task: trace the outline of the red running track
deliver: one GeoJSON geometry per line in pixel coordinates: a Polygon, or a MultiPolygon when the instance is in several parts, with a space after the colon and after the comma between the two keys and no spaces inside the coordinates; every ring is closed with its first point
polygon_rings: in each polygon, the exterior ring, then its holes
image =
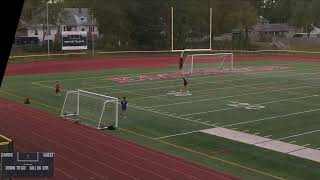
{"type": "MultiPolygon", "coordinates": [[[[169,56],[167,57],[146,57],[124,58],[108,58],[102,59],[72,60],[47,61],[43,62],[35,62],[20,64],[9,64],[6,70],[5,75],[14,75],[37,74],[56,73],[67,72],[90,71],[107,69],[128,68],[157,68],[166,67],[174,65],[178,67],[178,63],[179,59],[176,57],[169,56]]],[[[268,60],[291,61],[309,61],[313,62],[317,61],[320,62],[319,58],[306,57],[288,56],[262,56],[260,57],[235,57],[233,61],[245,61],[268,60]]]]}
{"type": "Polygon", "coordinates": [[[33,152],[36,151],[51,152],[55,152],[56,156],[55,161],[56,168],[54,177],[50,178],[56,180],[125,180],[129,179],[156,180],[172,179],[177,180],[235,180],[235,178],[199,165],[176,158],[112,136],[102,133],[97,130],[70,122],[46,113],[38,111],[0,98],[0,133],[10,137],[14,140],[15,151],[33,152]]]}

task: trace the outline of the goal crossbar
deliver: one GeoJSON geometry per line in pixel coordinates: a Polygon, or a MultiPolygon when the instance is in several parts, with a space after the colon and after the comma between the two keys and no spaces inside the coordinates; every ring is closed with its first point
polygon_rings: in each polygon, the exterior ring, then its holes
{"type": "Polygon", "coordinates": [[[108,96],[104,95],[91,92],[83,90],[77,89],[79,90],[74,91],[77,92],[78,92],[92,95],[105,98],[112,99],[116,101],[119,100],[117,98],[110,96],[108,96]]]}
{"type": "Polygon", "coordinates": [[[92,114],[94,119],[88,120],[94,123],[93,125],[87,124],[89,123],[84,123],[84,124],[95,127],[99,129],[106,128],[101,125],[105,123],[106,118],[111,121],[115,121],[114,122],[113,126],[118,127],[118,98],[101,94],[96,93],[78,89],[78,90],[67,91],[61,112],[61,116],[66,118],[73,119],[81,118],[88,119],[85,115],[92,114]],[[110,105],[106,104],[110,103],[110,105]]]}
{"type": "MultiPolygon", "coordinates": [[[[222,68],[227,66],[227,70],[228,69],[233,72],[233,53],[211,53],[213,54],[208,53],[204,53],[204,54],[199,53],[197,54],[191,54],[187,55],[183,63],[183,71],[181,72],[188,74],[193,74],[195,67],[199,68],[214,69],[221,69],[222,71],[222,68]],[[204,63],[205,65],[200,65],[204,63]]],[[[180,56],[183,57],[183,51],[180,56]]]]}

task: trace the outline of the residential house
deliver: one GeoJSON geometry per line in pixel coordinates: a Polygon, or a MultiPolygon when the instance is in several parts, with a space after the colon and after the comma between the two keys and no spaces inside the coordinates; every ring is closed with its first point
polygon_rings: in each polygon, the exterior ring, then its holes
{"type": "MultiPolygon", "coordinates": [[[[272,41],[273,38],[286,37],[291,37],[296,33],[297,29],[294,27],[286,23],[271,23],[266,19],[262,18],[264,17],[259,17],[257,20],[257,24],[251,28],[249,30],[249,37],[251,41],[258,41],[256,42],[263,41],[272,41]]],[[[236,29],[232,31],[234,35],[238,34],[242,31],[243,32],[245,31],[240,29],[236,29]]]]}
{"type": "MultiPolygon", "coordinates": [[[[44,18],[41,18],[42,14],[39,15],[26,24],[25,22],[23,27],[22,25],[17,29],[25,32],[24,33],[23,36],[32,37],[37,37],[40,42],[49,40],[53,42],[57,40],[61,40],[61,31],[88,31],[88,39],[90,39],[92,33],[95,37],[99,37],[99,33],[96,19],[92,16],[88,8],[65,8],[60,15],[59,22],[56,24],[49,24],[49,29],[47,32],[47,25],[44,18]]],[[[21,32],[17,30],[16,37],[22,36],[21,32]]]]}
{"type": "Polygon", "coordinates": [[[95,37],[99,37],[99,33],[96,19],[93,17],[88,8],[65,8],[64,11],[62,21],[60,25],[60,32],[65,31],[87,31],[88,33],[88,39],[90,39],[92,33],[95,37]]]}

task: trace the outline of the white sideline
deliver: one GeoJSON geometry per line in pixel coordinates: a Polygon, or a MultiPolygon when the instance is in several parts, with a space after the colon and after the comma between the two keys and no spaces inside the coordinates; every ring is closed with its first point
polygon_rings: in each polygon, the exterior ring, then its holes
{"type": "MultiPolygon", "coordinates": [[[[249,84],[241,85],[235,85],[227,87],[219,88],[208,89],[196,91],[192,91],[193,93],[196,92],[203,92],[219,90],[226,89],[233,89],[239,87],[247,87],[258,85],[275,84],[283,82],[286,82],[287,80],[283,81],[272,82],[262,83],[249,84]]],[[[140,99],[152,97],[158,96],[156,97],[169,96],[166,94],[160,94],[162,95],[149,96],[134,98],[130,99],[132,100],[133,99],[137,100],[135,99],[140,99]]],[[[160,89],[161,89],[165,87],[160,87],[162,88],[154,88],[140,89],[143,90],[160,89]]],[[[177,85],[173,86],[168,86],[164,88],[172,87],[177,87],[177,85]]],[[[205,84],[210,84],[210,82],[206,83],[202,83],[205,84]]],[[[137,91],[139,90],[134,90],[137,91]]]]}
{"type": "MultiPolygon", "coordinates": [[[[47,88],[54,89],[53,85],[52,87],[44,85],[38,83],[32,82],[32,84],[37,85],[41,87],[47,88]]],[[[61,89],[60,91],[65,92],[69,91],[67,90],[65,90],[61,89]]]]}
{"type": "Polygon", "coordinates": [[[183,135],[189,134],[197,132],[200,132],[202,130],[195,130],[197,131],[192,131],[183,133],[170,135],[166,136],[158,137],[160,138],[155,138],[156,140],[161,139],[172,137],[183,135]]]}
{"type": "Polygon", "coordinates": [[[149,106],[149,108],[153,108],[160,107],[176,105],[192,103],[197,102],[209,101],[213,100],[229,98],[236,97],[244,96],[249,95],[258,94],[262,94],[270,92],[274,92],[286,90],[295,89],[307,88],[310,87],[308,88],[314,87],[318,87],[316,86],[302,86],[298,87],[292,87],[290,88],[280,89],[265,91],[249,93],[242,94],[230,96],[219,97],[207,99],[203,99],[191,101],[179,102],[178,103],[166,104],[154,106],[149,106]]]}
{"type": "MultiPolygon", "coordinates": [[[[230,82],[253,79],[259,79],[277,77],[287,77],[294,76],[307,75],[320,74],[320,72],[313,72],[309,73],[294,73],[281,75],[263,76],[258,76],[247,78],[242,78],[219,81],[211,82],[194,83],[193,85],[202,84],[208,84],[212,83],[215,84],[219,83],[230,82]]],[[[154,81],[150,81],[134,83],[130,83],[118,85],[104,86],[100,86],[88,88],[85,89],[91,90],[92,89],[107,88],[131,86],[136,85],[153,84],[157,84],[160,82],[166,82],[177,81],[181,81],[181,79],[174,78],[176,79],[167,79],[154,81]]],[[[194,79],[204,79],[214,77],[216,76],[201,76],[199,77],[191,77],[194,79]]],[[[164,88],[171,87],[175,87],[180,86],[182,85],[174,85],[176,86],[172,86],[162,87],[164,88]]],[[[258,73],[248,73],[245,75],[253,75],[258,73]]],[[[228,76],[233,76],[234,74],[228,74],[223,77],[228,76]]],[[[161,87],[156,88],[159,89],[161,89],[161,87]]],[[[246,73],[241,73],[244,74],[246,73]]]]}
{"type": "MultiPolygon", "coordinates": [[[[277,101],[273,101],[262,103],[258,103],[256,104],[263,105],[264,105],[276,103],[289,101],[293,100],[304,99],[318,96],[316,95],[312,95],[308,96],[299,97],[295,98],[283,99],[277,101]]],[[[233,109],[237,109],[236,107],[232,107],[232,108],[219,109],[208,111],[195,113],[185,114],[187,115],[182,115],[182,117],[189,116],[197,115],[200,114],[204,114],[213,112],[217,112],[233,109]]]]}
{"type": "Polygon", "coordinates": [[[263,137],[233,130],[228,129],[224,128],[213,128],[211,129],[201,130],[201,132],[232,140],[247,144],[253,145],[259,147],[275,151],[292,155],[298,157],[311,160],[313,161],[320,162],[320,151],[305,147],[311,144],[306,144],[302,146],[297,145],[283,142],[282,141],[274,140],[263,137]]]}
{"type": "Polygon", "coordinates": [[[274,116],[266,118],[258,119],[256,120],[246,121],[238,123],[231,124],[223,126],[220,126],[224,128],[226,127],[230,127],[238,125],[247,124],[257,122],[264,121],[277,118],[290,116],[302,114],[312,112],[320,111],[320,109],[313,109],[305,111],[304,111],[293,113],[286,114],[277,116],[274,116]]]}
{"type": "MultiPolygon", "coordinates": [[[[207,84],[214,83],[233,82],[239,80],[257,79],[264,78],[268,78],[264,76],[259,76],[261,77],[247,78],[241,78],[237,79],[220,81],[216,82],[197,83],[194,84],[207,84]]],[[[99,87],[85,88],[85,90],[103,88],[122,87],[128,85],[147,84],[145,83],[129,83],[131,84],[120,85],[122,86],[117,85],[113,86],[107,86],[99,87]]],[[[319,74],[317,73],[294,73],[296,74],[291,74],[281,75],[275,76],[277,77],[302,75],[309,74],[319,74]]],[[[38,82],[51,82],[49,81],[41,81],[37,82],[32,82],[32,84],[39,85],[37,86],[48,88],[52,88],[52,87],[41,84],[38,82]]],[[[145,89],[145,90],[158,89],[172,87],[177,87],[181,85],[176,85],[174,86],[170,86],[154,88],[145,89]]],[[[139,99],[151,97],[153,96],[144,96],[146,97],[134,98],[135,99],[139,99]]],[[[165,80],[163,81],[160,82],[174,81],[178,81],[176,80],[165,80]]],[[[303,79],[301,80],[316,79],[314,78],[305,78],[307,79],[303,79]]],[[[237,87],[244,87],[248,85],[246,85],[240,85],[237,87]]],[[[211,76],[206,76],[204,77],[197,77],[200,78],[207,78],[211,76]]],[[[60,91],[66,92],[66,90],[62,90],[60,91]]],[[[156,83],[154,82],[146,82],[149,83],[156,83]]],[[[269,82],[272,83],[278,83],[276,82],[269,82]]],[[[228,88],[233,88],[231,87],[225,87],[228,88]]],[[[158,95],[161,96],[165,96],[163,95],[158,95]]],[[[278,82],[282,82],[284,81],[280,81],[278,82]]],[[[139,91],[141,90],[137,90],[135,91],[139,91]]],[[[63,79],[66,80],[68,79],[63,79]]],[[[156,81],[159,82],[161,81],[156,81]]],[[[81,79],[83,79],[82,77],[81,79]]],[[[256,85],[258,85],[257,83],[256,85]]],[[[235,85],[234,87],[236,87],[235,85]]]]}
{"type": "Polygon", "coordinates": [[[162,115],[178,119],[187,121],[196,123],[204,125],[214,127],[218,127],[211,124],[208,124],[203,122],[199,122],[195,120],[192,120],[178,116],[176,116],[169,114],[163,113],[156,111],[154,111],[147,109],[135,106],[129,105],[128,106],[130,107],[141,110],[153,113],[162,115]]]}
{"type": "MultiPolygon", "coordinates": [[[[63,81],[67,81],[86,79],[99,78],[101,78],[106,77],[104,78],[113,77],[122,77],[138,75],[151,75],[155,73],[165,73],[163,72],[159,71],[157,72],[149,73],[129,74],[122,74],[114,75],[104,76],[106,75],[102,76],[94,76],[79,78],[69,78],[63,79],[63,81]]],[[[50,82],[54,82],[57,80],[45,80],[43,81],[38,81],[35,83],[43,83],[50,82]]],[[[176,70],[172,71],[168,70],[168,71],[165,72],[176,72],[176,70]]]]}

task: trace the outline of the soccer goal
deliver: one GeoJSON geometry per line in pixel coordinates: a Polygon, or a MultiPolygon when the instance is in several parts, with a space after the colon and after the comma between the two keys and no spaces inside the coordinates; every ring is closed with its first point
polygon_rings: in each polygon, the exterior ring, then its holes
{"type": "Polygon", "coordinates": [[[191,75],[198,72],[203,71],[208,71],[206,72],[215,71],[230,71],[230,73],[233,69],[233,53],[217,53],[213,54],[208,53],[204,54],[195,54],[187,55],[184,61],[183,67],[182,70],[183,74],[187,75],[191,75]]]}
{"type": "Polygon", "coordinates": [[[110,126],[118,127],[118,99],[114,97],[104,95],[86,91],[82,90],[75,90],[73,91],[68,91],[65,97],[64,103],[62,108],[61,115],[62,117],[67,118],[98,129],[104,129],[110,126]]]}

